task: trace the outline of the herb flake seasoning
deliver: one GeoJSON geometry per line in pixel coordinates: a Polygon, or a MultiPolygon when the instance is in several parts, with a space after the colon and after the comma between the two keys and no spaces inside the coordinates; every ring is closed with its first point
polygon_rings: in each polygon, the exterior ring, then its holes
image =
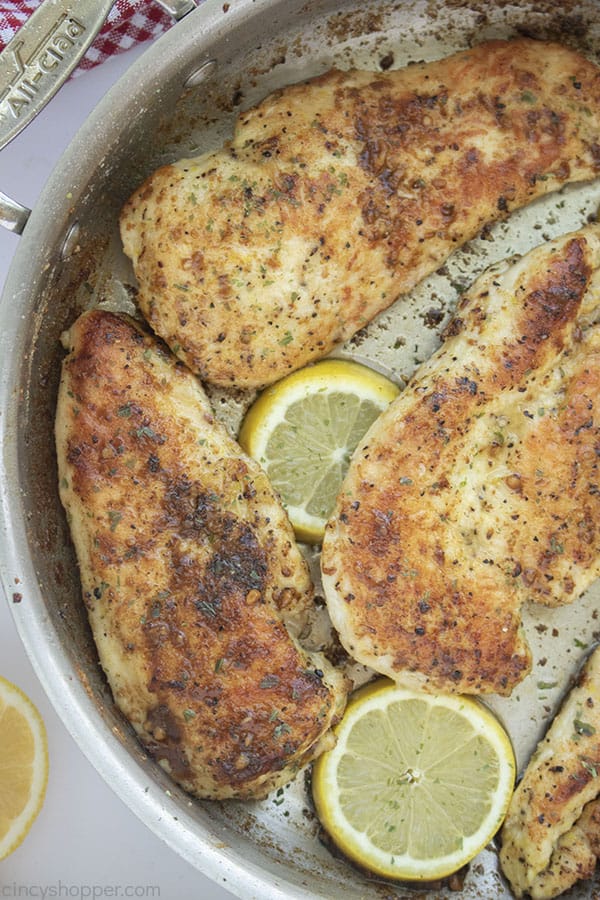
{"type": "Polygon", "coordinates": [[[205,600],[200,600],[195,603],[196,609],[211,618],[216,618],[219,610],[220,604],[218,600],[211,601],[205,600]]]}
{"type": "Polygon", "coordinates": [[[280,722],[275,728],[273,732],[274,739],[278,739],[284,735],[291,733],[291,728],[284,722],[280,722]]]}
{"type": "Polygon", "coordinates": [[[122,514],[120,511],[112,510],[108,510],[108,516],[110,524],[110,529],[113,533],[122,518],[122,514]]]}
{"type": "Polygon", "coordinates": [[[573,722],[574,729],[577,736],[585,736],[587,737],[592,736],[597,732],[594,726],[576,717],[573,722]]]}

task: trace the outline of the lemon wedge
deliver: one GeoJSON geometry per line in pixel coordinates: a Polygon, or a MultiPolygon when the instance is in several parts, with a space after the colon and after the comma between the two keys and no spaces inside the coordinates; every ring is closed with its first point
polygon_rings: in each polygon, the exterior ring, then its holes
{"type": "Polygon", "coordinates": [[[246,452],[261,464],[281,498],[299,540],[316,543],[320,541],[353,452],[373,422],[399,392],[398,387],[378,372],[350,360],[328,359],[293,373],[265,390],[250,408],[242,424],[239,440],[246,452]]]}
{"type": "Polygon", "coordinates": [[[312,789],[317,815],[332,840],[349,859],[379,876],[406,881],[432,881],[451,875],[472,859],[492,838],[504,820],[514,787],[516,768],[511,741],[493,713],[479,701],[459,695],[433,695],[408,690],[386,679],[378,679],[353,694],[336,732],[338,744],[318,758],[313,769],[312,789]]]}
{"type": "Polygon", "coordinates": [[[19,688],[0,676],[0,861],[17,848],[25,838],[42,806],[45,794],[48,774],[48,760],[46,730],[39,713],[31,701],[19,688]]]}

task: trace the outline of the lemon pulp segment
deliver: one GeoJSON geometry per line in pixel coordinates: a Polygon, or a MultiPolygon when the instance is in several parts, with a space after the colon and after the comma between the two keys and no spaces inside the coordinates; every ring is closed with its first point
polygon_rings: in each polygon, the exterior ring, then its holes
{"type": "Polygon", "coordinates": [[[383,678],[354,695],[337,730],[337,746],[321,756],[313,766],[313,792],[317,813],[332,839],[349,858],[380,875],[401,880],[433,880],[447,876],[467,863],[489,842],[502,823],[514,788],[515,758],[509,738],[493,714],[478,701],[461,696],[420,694],[400,687],[383,678]]]}
{"type": "Polygon", "coordinates": [[[379,414],[399,392],[397,386],[379,373],[353,361],[330,359],[295,372],[263,392],[246,415],[239,436],[242,447],[263,466],[284,504],[299,539],[314,543],[320,541],[353,452],[379,414]]]}
{"type": "Polygon", "coordinates": [[[47,742],[45,728],[38,711],[23,692],[0,676],[0,861],[13,851],[24,839],[40,809],[45,795],[48,771],[47,742]]]}

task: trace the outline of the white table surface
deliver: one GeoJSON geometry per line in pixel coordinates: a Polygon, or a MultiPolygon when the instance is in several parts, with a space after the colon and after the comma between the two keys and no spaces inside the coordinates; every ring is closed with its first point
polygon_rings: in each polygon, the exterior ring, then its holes
{"type": "MultiPolygon", "coordinates": [[[[15,897],[60,898],[146,897],[158,900],[226,900],[233,896],[184,861],[137,819],[96,772],[73,741],[47,699],[20,642],[6,598],[0,594],[0,674],[17,684],[30,696],[42,714],[48,731],[50,772],[45,805],[23,844],[0,864],[0,897],[4,900],[15,897]]],[[[60,155],[88,113],[143,48],[136,48],[72,79],[28,129],[0,153],[0,190],[31,208],[60,155]]],[[[19,237],[0,229],[0,288],[4,282],[19,237]]]]}

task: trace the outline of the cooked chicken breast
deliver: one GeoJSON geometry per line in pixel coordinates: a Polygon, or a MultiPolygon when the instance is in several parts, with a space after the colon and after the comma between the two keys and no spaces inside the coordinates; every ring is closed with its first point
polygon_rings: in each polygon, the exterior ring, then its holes
{"type": "Polygon", "coordinates": [[[539,744],[515,792],[501,833],[502,845],[500,856],[501,866],[517,898],[528,895],[537,900],[545,900],[558,896],[579,880],[592,877],[600,851],[600,649],[596,649],[589,658],[575,686],[568,695],[545,737],[539,744]]]}
{"type": "Polygon", "coordinates": [[[61,499],[68,517],[81,572],[84,597],[98,651],[117,704],[130,721],[145,747],[186,790],[205,798],[257,798],[286,781],[331,742],[330,728],[343,711],[347,683],[320,655],[304,652],[297,638],[312,604],[312,586],[306,565],[294,541],[291,526],[264,474],[215,420],[198,380],[153,339],[127,320],[104,311],[83,314],[70,329],[58,401],[56,433],[61,499]]]}
{"type": "Polygon", "coordinates": [[[155,331],[204,380],[220,386],[261,387],[323,355],[350,336],[436,268],[459,246],[508,212],[568,182],[590,179],[600,172],[600,69],[562,45],[523,40],[489,42],[437,62],[387,72],[335,71],[277,92],[240,117],[232,141],[219,151],[162,167],[133,194],[122,213],[121,230],[125,252],[132,259],[139,286],[139,307],[155,331]]]}
{"type": "Polygon", "coordinates": [[[398,681],[435,690],[508,694],[530,667],[529,651],[521,631],[520,607],[528,599],[551,606],[574,601],[600,572],[600,483],[598,465],[600,442],[600,327],[596,324],[600,309],[600,227],[589,227],[537,248],[513,264],[489,269],[465,296],[448,328],[445,342],[371,428],[353,458],[324,538],[322,568],[327,607],[343,644],[355,659],[398,681]]]}

